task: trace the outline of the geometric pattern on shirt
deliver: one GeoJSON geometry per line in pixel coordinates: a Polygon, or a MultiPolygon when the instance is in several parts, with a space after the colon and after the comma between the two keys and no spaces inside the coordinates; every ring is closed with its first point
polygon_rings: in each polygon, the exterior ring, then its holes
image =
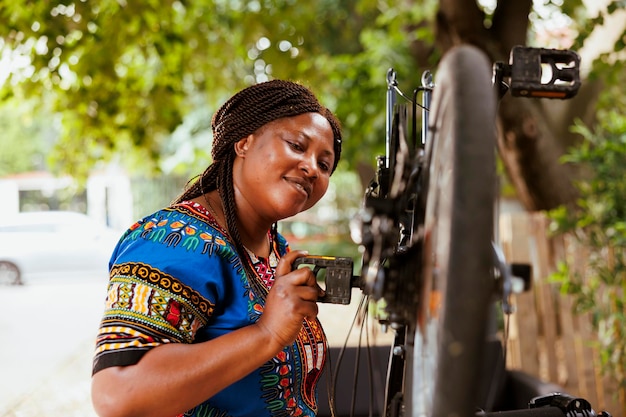
{"type": "Polygon", "coordinates": [[[191,343],[198,329],[206,324],[214,309],[214,305],[196,291],[171,276],[143,263],[125,263],[112,268],[104,315],[98,335],[96,356],[109,351],[122,351],[135,348],[144,349],[164,343],[176,342],[191,343]]]}
{"type": "MultiPolygon", "coordinates": [[[[204,226],[207,222],[207,216],[198,203],[182,203],[160,211],[160,217],[141,220],[135,223],[128,232],[128,237],[133,240],[140,238],[162,244],[172,248],[182,247],[189,252],[194,252],[211,257],[217,252],[219,256],[231,263],[238,274],[243,274],[243,268],[239,256],[227,242],[226,237],[215,231],[211,233],[207,230],[199,230],[199,226],[204,226]],[[179,215],[189,216],[184,218],[179,215]]],[[[216,223],[211,225],[215,227],[216,223]]]]}
{"type": "MultiPolygon", "coordinates": [[[[302,327],[294,343],[288,346],[260,369],[263,392],[263,397],[268,409],[273,417],[292,416],[302,416],[308,409],[317,414],[317,405],[316,386],[321,374],[325,361],[326,339],[318,319],[311,320],[305,319],[302,327]]],[[[248,260],[256,273],[256,283],[262,285],[268,290],[274,283],[275,270],[279,259],[273,249],[269,258],[261,258],[248,251],[248,260]]],[[[254,309],[260,316],[265,301],[253,296],[254,309]]]]}
{"type": "Polygon", "coordinates": [[[266,298],[274,282],[275,271],[279,261],[279,256],[277,252],[279,249],[274,245],[270,245],[270,255],[268,258],[258,257],[246,248],[247,255],[245,261],[254,272],[254,276],[248,278],[244,284],[247,290],[251,292],[249,295],[251,306],[250,311],[254,314],[250,317],[255,323],[263,312],[266,298]]]}
{"type": "Polygon", "coordinates": [[[301,375],[295,379],[301,383],[300,390],[304,402],[312,409],[317,411],[316,387],[324,366],[325,358],[326,339],[320,323],[317,319],[312,320],[306,319],[296,340],[298,348],[298,352],[303,355],[301,358],[301,375]]]}

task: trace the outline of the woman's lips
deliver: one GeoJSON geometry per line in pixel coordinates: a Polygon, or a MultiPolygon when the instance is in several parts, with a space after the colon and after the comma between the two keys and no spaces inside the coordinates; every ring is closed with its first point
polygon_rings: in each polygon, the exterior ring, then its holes
{"type": "Polygon", "coordinates": [[[310,182],[302,178],[296,177],[285,177],[286,180],[304,193],[305,193],[308,198],[311,194],[312,190],[312,186],[310,182]]]}

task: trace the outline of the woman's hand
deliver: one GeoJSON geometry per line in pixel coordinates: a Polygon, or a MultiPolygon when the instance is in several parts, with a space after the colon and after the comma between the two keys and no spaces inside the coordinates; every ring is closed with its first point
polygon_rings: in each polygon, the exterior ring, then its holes
{"type": "Polygon", "coordinates": [[[316,282],[316,278],[311,269],[306,267],[292,270],[292,265],[296,258],[306,256],[307,251],[292,251],[282,257],[276,269],[275,280],[267,298],[263,314],[257,323],[269,333],[273,340],[280,344],[281,348],[290,344],[296,339],[305,318],[314,319],[318,312],[317,299],[324,294],[316,282]]]}

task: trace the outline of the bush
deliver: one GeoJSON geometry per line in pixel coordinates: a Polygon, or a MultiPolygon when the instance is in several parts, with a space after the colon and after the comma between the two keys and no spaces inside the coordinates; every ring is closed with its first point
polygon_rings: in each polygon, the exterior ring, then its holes
{"type": "Polygon", "coordinates": [[[550,213],[554,230],[561,233],[570,233],[590,252],[584,274],[562,263],[554,277],[561,285],[562,291],[573,295],[577,313],[589,313],[598,336],[598,345],[603,374],[619,382],[621,398],[625,398],[626,378],[626,177],[626,117],[608,110],[593,131],[578,122],[574,128],[583,138],[582,144],[568,153],[565,162],[581,164],[590,174],[576,184],[581,194],[574,208],[562,207],[550,213]]]}

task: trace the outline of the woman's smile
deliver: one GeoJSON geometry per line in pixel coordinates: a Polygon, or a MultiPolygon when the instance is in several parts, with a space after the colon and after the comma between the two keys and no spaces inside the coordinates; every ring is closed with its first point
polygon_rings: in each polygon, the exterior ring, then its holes
{"type": "Polygon", "coordinates": [[[297,189],[306,195],[307,199],[309,198],[312,192],[312,184],[307,180],[299,177],[289,176],[285,176],[284,179],[291,184],[297,189]]]}

